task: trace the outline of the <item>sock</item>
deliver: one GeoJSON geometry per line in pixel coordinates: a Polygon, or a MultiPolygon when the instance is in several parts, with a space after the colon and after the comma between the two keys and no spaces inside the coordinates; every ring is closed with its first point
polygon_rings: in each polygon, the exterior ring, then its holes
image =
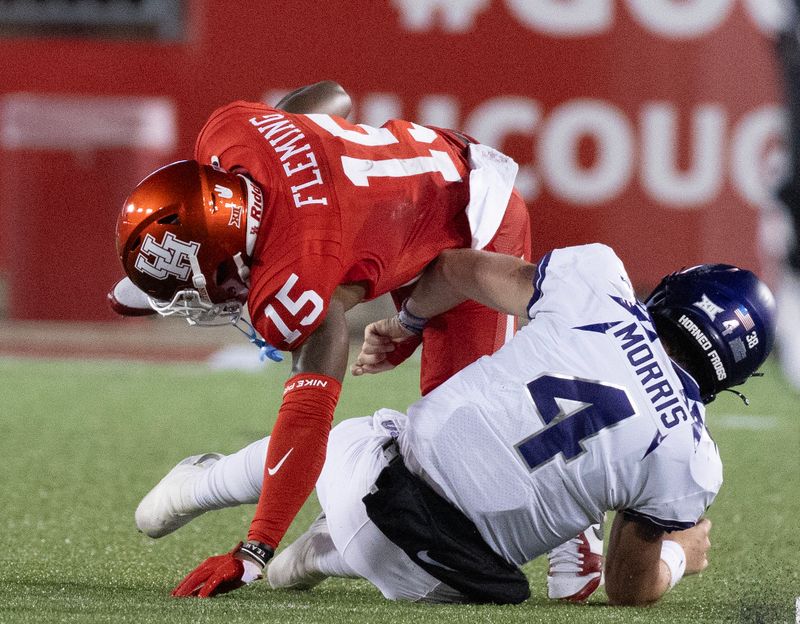
{"type": "Polygon", "coordinates": [[[264,474],[264,484],[255,515],[248,533],[248,539],[258,541],[276,548],[294,518],[314,488],[325,461],[329,431],[341,388],[340,382],[329,376],[306,373],[301,373],[288,380],[285,385],[284,398],[270,440],[264,474]]]}
{"type": "Polygon", "coordinates": [[[222,458],[205,470],[199,473],[191,483],[193,499],[198,509],[214,510],[257,502],[262,488],[265,459],[270,438],[269,436],[252,443],[237,452],[222,458]]]}
{"type": "Polygon", "coordinates": [[[316,569],[330,577],[347,578],[361,578],[359,574],[346,563],[341,555],[336,549],[331,541],[329,550],[315,555],[314,565],[316,569]]]}

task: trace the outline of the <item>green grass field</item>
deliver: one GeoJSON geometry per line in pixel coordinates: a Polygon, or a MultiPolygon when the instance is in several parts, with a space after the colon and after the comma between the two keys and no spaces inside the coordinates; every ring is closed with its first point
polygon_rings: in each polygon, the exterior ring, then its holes
{"type": "MultiPolygon", "coordinates": [[[[765,378],[751,382],[747,390],[753,404],[749,409],[731,395],[722,396],[710,409],[709,426],[720,447],[725,467],[725,484],[708,516],[713,520],[711,566],[702,576],[686,578],[657,606],[641,610],[606,607],[602,590],[585,606],[551,604],[545,597],[545,562],[537,560],[527,567],[533,594],[528,602],[515,607],[435,606],[389,603],[366,581],[329,580],[311,592],[271,591],[264,582],[211,601],[170,599],[170,589],[204,557],[228,550],[246,531],[253,508],[245,507],[205,515],[175,534],[154,542],[135,531],[132,514],[140,498],[179,458],[202,451],[230,452],[270,430],[287,369],[279,364],[258,374],[211,373],[201,366],[0,360],[0,449],[2,484],[0,491],[0,623],[9,622],[171,622],[261,622],[341,624],[351,622],[516,622],[579,623],[616,622],[733,622],[742,623],[795,622],[795,600],[800,594],[800,401],[770,364],[765,378]]],[[[337,417],[366,415],[382,405],[404,409],[416,396],[418,368],[411,364],[386,376],[347,380],[337,417]]],[[[287,537],[297,536],[317,511],[316,501],[310,501],[287,537]]]]}

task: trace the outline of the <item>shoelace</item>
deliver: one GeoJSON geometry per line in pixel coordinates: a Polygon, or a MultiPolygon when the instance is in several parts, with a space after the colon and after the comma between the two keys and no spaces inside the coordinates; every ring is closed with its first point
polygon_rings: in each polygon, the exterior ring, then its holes
{"type": "Polygon", "coordinates": [[[583,566],[583,556],[578,549],[582,546],[583,542],[580,538],[576,537],[550,551],[548,558],[550,569],[550,573],[581,573],[583,566]]]}

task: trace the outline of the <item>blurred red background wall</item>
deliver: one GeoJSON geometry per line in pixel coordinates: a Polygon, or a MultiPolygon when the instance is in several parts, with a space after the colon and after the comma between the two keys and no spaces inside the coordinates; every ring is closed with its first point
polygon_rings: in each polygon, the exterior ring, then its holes
{"type": "Polygon", "coordinates": [[[765,269],[757,244],[759,207],[768,201],[768,182],[779,159],[783,123],[770,34],[784,18],[777,0],[477,0],[285,1],[189,2],[186,36],[178,42],[0,38],[0,270],[6,275],[11,318],[110,319],[103,297],[120,272],[114,250],[114,223],[119,206],[138,179],[154,166],[191,155],[194,137],[213,108],[234,99],[275,100],[281,92],[325,78],[337,79],[356,99],[355,120],[377,125],[394,116],[459,128],[511,154],[521,165],[519,184],[532,210],[535,253],[569,244],[601,240],[615,247],[639,288],[651,287],[660,275],[679,266],[714,260],[765,269]]]}

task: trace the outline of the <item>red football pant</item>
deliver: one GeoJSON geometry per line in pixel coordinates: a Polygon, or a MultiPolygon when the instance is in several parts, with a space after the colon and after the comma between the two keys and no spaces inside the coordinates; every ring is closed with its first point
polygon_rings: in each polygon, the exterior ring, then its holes
{"type": "MultiPolygon", "coordinates": [[[[430,320],[423,332],[420,382],[421,394],[427,394],[456,373],[482,356],[492,354],[503,345],[516,329],[516,320],[472,301],[466,301],[449,311],[430,320]]],[[[520,194],[515,190],[511,196],[502,222],[492,241],[484,249],[488,251],[510,255],[530,261],[531,251],[531,233],[528,209],[520,194]]],[[[413,289],[413,285],[392,293],[395,303],[399,306],[402,301],[413,289]]]]}

